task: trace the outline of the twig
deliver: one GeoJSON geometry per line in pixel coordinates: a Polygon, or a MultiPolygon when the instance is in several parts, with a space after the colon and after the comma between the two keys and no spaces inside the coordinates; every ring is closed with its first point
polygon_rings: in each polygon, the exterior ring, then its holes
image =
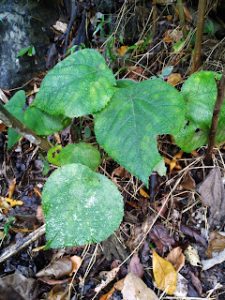
{"type": "Polygon", "coordinates": [[[206,0],[199,0],[198,5],[198,14],[197,19],[198,17],[197,24],[196,38],[194,52],[192,58],[191,73],[193,73],[198,70],[201,65],[201,57],[202,43],[204,24],[205,13],[206,7],[206,0]]]}
{"type": "Polygon", "coordinates": [[[48,151],[51,147],[51,146],[47,139],[45,139],[36,135],[33,131],[28,128],[8,111],[0,102],[0,120],[8,127],[13,128],[16,132],[20,134],[30,141],[32,143],[37,145],[45,151],[48,151]]]}
{"type": "Polygon", "coordinates": [[[2,263],[8,259],[9,258],[15,255],[20,251],[28,246],[39,238],[43,235],[45,234],[45,225],[43,225],[28,235],[24,238],[17,241],[14,245],[7,247],[4,251],[0,256],[0,263],[2,263]]]}
{"type": "Polygon", "coordinates": [[[212,157],[213,149],[215,145],[215,141],[218,124],[219,114],[224,100],[225,94],[225,67],[223,73],[222,77],[219,82],[218,87],[218,94],[216,102],[214,108],[211,126],[209,134],[208,145],[206,156],[206,161],[211,161],[212,157]]]}
{"type": "Polygon", "coordinates": [[[180,23],[182,30],[184,39],[185,38],[187,37],[187,33],[185,21],[184,9],[183,5],[183,1],[181,0],[177,0],[177,7],[179,15],[180,23]]]}

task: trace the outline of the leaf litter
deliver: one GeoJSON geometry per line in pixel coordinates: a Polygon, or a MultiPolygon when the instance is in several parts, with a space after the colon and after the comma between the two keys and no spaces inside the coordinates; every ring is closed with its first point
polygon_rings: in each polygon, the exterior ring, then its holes
{"type": "MultiPolygon", "coordinates": [[[[103,152],[104,160],[99,169],[116,183],[123,195],[126,211],[123,223],[118,231],[98,247],[92,245],[67,248],[60,252],[56,250],[45,250],[45,239],[41,237],[19,253],[3,262],[0,287],[8,292],[7,298],[13,293],[27,299],[35,298],[37,293],[42,296],[46,294],[49,299],[66,299],[69,295],[78,299],[92,299],[98,292],[97,299],[108,300],[167,299],[168,295],[189,299],[210,297],[224,299],[221,290],[217,291],[218,285],[224,289],[225,270],[222,264],[225,260],[224,233],[224,218],[225,212],[223,179],[224,163],[224,149],[215,151],[214,166],[209,168],[205,165],[201,156],[206,149],[202,148],[188,155],[182,152],[175,146],[172,138],[168,136],[158,136],[159,151],[165,158],[168,171],[164,167],[161,178],[156,174],[157,183],[156,188],[149,190],[125,169],[110,159],[103,152]],[[196,217],[196,211],[201,215],[201,219],[196,217]],[[51,258],[58,253],[57,259],[51,258]],[[73,263],[72,258],[78,259],[73,263]]],[[[6,130],[3,125],[0,130],[0,156],[3,162],[1,166],[1,183],[0,190],[2,211],[0,217],[2,237],[1,242],[2,249],[26,238],[26,230],[33,231],[45,222],[43,217],[37,216],[37,209],[40,205],[40,198],[33,189],[37,187],[41,192],[45,179],[39,161],[44,162],[38,154],[37,149],[22,139],[14,152],[6,153],[6,130]],[[10,222],[10,216],[15,218],[14,223],[10,222]],[[16,198],[21,202],[12,202],[16,198]]],[[[171,13],[167,16],[159,16],[158,31],[153,41],[147,40],[148,49],[137,48],[146,45],[145,37],[134,45],[121,40],[115,48],[108,45],[103,51],[110,53],[115,69],[117,61],[120,75],[138,81],[156,74],[162,74],[164,80],[174,86],[179,85],[186,76],[186,52],[182,50],[174,54],[172,49],[177,49],[182,38],[182,34],[177,22],[177,15],[171,13]],[[127,65],[127,57],[133,59],[132,52],[137,54],[143,61],[127,65]],[[165,47],[161,44],[157,45],[163,38],[167,38],[165,47]],[[118,49],[120,53],[119,58],[112,58],[118,49]],[[145,62],[145,50],[149,57],[145,62]],[[178,63],[183,60],[183,67],[178,63]]],[[[74,134],[70,129],[50,137],[53,143],[65,145],[71,140],[74,134]]],[[[81,120],[73,120],[78,129],[82,121],[90,130],[90,139],[95,142],[92,120],[87,117],[81,120]]],[[[28,95],[34,95],[39,88],[41,77],[29,87],[28,95]]],[[[189,25],[192,18],[188,5],[184,7],[186,21],[189,25]]],[[[102,36],[95,34],[94,44],[101,47],[102,36]]],[[[64,24],[55,30],[65,31],[64,24]]],[[[137,1],[134,13],[138,12],[139,5],[137,1]]],[[[53,170],[52,166],[48,166],[46,173],[53,170]]],[[[9,96],[9,91],[0,91],[5,95],[9,96]]],[[[169,1],[157,1],[166,5],[169,1]]],[[[114,4],[120,10],[119,2],[114,4]]],[[[128,3],[128,7],[132,12],[132,6],[128,3]]],[[[168,11],[173,6],[168,5],[168,11]]],[[[158,10],[165,9],[158,6],[158,10]]],[[[122,21],[127,21],[124,16],[122,21]]]]}

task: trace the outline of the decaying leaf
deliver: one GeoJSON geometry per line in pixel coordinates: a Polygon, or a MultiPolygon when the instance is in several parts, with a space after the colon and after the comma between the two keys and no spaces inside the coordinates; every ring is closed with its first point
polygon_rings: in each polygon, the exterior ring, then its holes
{"type": "Polygon", "coordinates": [[[110,300],[110,299],[113,294],[115,290],[114,286],[113,288],[109,289],[111,290],[105,294],[101,296],[99,300],[110,300]]]}
{"type": "Polygon", "coordinates": [[[144,274],[144,268],[140,261],[140,259],[138,255],[139,254],[134,254],[131,259],[130,263],[129,264],[128,271],[136,275],[136,276],[141,278],[144,274]]]}
{"type": "Polygon", "coordinates": [[[96,286],[95,291],[97,293],[98,293],[104,288],[112,281],[113,281],[117,274],[119,270],[119,267],[117,267],[107,272],[104,272],[104,277],[100,284],[96,286]]]}
{"type": "Polygon", "coordinates": [[[198,253],[196,249],[190,245],[189,245],[185,251],[184,253],[188,262],[192,265],[195,266],[201,266],[200,258],[199,257],[198,253]]]}
{"type": "Polygon", "coordinates": [[[225,213],[225,191],[224,186],[222,181],[220,169],[216,167],[211,170],[209,174],[204,181],[200,185],[198,190],[201,195],[201,199],[204,205],[208,206],[210,209],[210,214],[209,219],[208,221],[211,227],[215,227],[219,225],[220,225],[220,223],[224,221],[225,213]]]}
{"type": "Polygon", "coordinates": [[[177,288],[177,273],[175,269],[171,263],[165,259],[161,257],[154,251],[153,252],[153,272],[156,285],[159,289],[165,291],[168,295],[173,295],[177,288]]]}
{"type": "Polygon", "coordinates": [[[123,300],[159,300],[159,299],[154,292],[154,291],[147,287],[147,285],[138,277],[135,274],[131,273],[127,273],[129,274],[125,277],[124,284],[122,291],[121,291],[123,296],[123,300]]]}
{"type": "Polygon", "coordinates": [[[177,248],[172,249],[169,254],[168,254],[166,259],[172,264],[177,272],[179,272],[184,265],[185,263],[185,257],[183,253],[182,254],[182,249],[179,247],[175,247],[177,248]]]}
{"type": "Polygon", "coordinates": [[[74,256],[70,257],[63,257],[60,259],[56,260],[52,262],[46,267],[40,271],[36,274],[36,277],[48,277],[58,279],[62,277],[71,275],[74,272],[78,270],[81,264],[81,258],[77,256],[74,256]]]}
{"type": "Polygon", "coordinates": [[[181,232],[189,237],[193,238],[198,244],[198,242],[202,244],[205,248],[206,246],[206,241],[203,236],[202,236],[198,230],[192,227],[188,226],[182,224],[180,227],[181,232]]]}
{"type": "Polygon", "coordinates": [[[127,52],[129,48],[130,47],[123,45],[125,46],[121,46],[121,47],[117,49],[117,51],[119,55],[119,56],[123,57],[127,52]]]}
{"type": "Polygon", "coordinates": [[[169,231],[161,224],[156,224],[151,231],[149,235],[150,235],[151,240],[155,243],[156,247],[160,254],[162,254],[170,248],[175,242],[174,238],[170,235],[169,231]]]}
{"type": "Polygon", "coordinates": [[[183,189],[187,190],[191,190],[191,191],[195,190],[196,186],[195,180],[193,178],[190,173],[189,171],[188,173],[186,173],[181,182],[181,185],[183,189]]]}
{"type": "Polygon", "coordinates": [[[180,73],[173,73],[169,75],[167,79],[167,82],[171,84],[173,86],[175,86],[182,82],[182,78],[180,73]]]}
{"type": "Polygon", "coordinates": [[[210,234],[209,244],[206,253],[206,255],[210,258],[212,257],[212,253],[215,252],[220,252],[224,250],[225,249],[225,233],[223,233],[224,235],[223,235],[218,232],[212,231],[210,234]]]}
{"type": "Polygon", "coordinates": [[[16,187],[16,179],[13,179],[10,183],[8,189],[8,197],[11,198],[12,198],[13,195],[16,187]]]}

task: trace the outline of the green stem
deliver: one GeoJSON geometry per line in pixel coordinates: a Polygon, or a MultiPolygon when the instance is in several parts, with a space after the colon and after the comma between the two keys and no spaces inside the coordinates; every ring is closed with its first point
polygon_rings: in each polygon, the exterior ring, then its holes
{"type": "Polygon", "coordinates": [[[47,151],[51,148],[51,144],[49,143],[47,139],[37,136],[32,130],[28,128],[21,122],[15,117],[0,103],[0,119],[7,127],[12,128],[18,133],[25,137],[27,139],[32,143],[37,145],[45,151],[47,151]]]}

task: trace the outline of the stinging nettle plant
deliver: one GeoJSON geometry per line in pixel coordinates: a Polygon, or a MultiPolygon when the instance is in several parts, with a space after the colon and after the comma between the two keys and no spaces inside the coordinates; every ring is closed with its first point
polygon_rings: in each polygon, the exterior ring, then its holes
{"type": "MultiPolygon", "coordinates": [[[[148,186],[148,178],[154,169],[163,174],[163,159],[157,150],[157,136],[164,134],[173,135],[178,146],[188,153],[207,143],[213,113],[213,109],[217,96],[217,86],[216,81],[220,79],[221,75],[210,71],[201,71],[190,76],[185,82],[180,92],[159,78],[150,79],[138,83],[131,80],[116,80],[112,72],[106,64],[104,59],[97,51],[90,49],[84,49],[73,54],[57,64],[46,76],[41,85],[40,89],[31,105],[25,110],[25,91],[18,91],[5,106],[7,110],[38,135],[45,136],[61,130],[69,125],[74,117],[80,117],[90,114],[94,116],[94,129],[97,141],[102,148],[115,160],[148,186]]],[[[90,144],[81,142],[76,144],[70,144],[65,147],[57,146],[50,149],[47,155],[49,162],[60,167],[51,174],[44,187],[42,197],[43,209],[46,222],[46,236],[49,247],[58,248],[102,241],[112,234],[118,227],[123,217],[123,199],[115,185],[105,176],[96,172],[101,160],[99,151],[90,144]]],[[[218,132],[216,138],[217,143],[223,142],[225,138],[225,105],[223,105],[219,119],[218,132]]],[[[13,129],[8,128],[8,148],[12,147],[20,137],[13,129]]]]}

